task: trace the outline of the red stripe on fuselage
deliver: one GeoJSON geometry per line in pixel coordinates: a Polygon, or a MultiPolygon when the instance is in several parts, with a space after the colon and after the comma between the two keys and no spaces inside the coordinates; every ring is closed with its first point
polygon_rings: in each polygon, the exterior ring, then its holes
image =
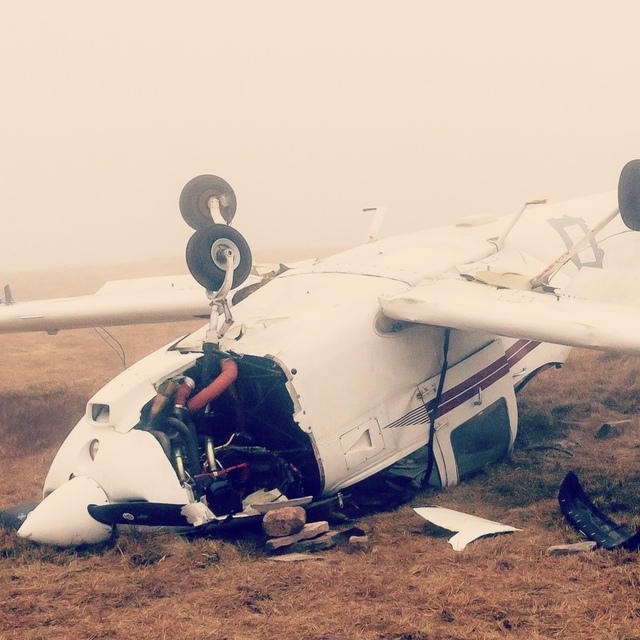
{"type": "MultiPolygon", "coordinates": [[[[438,412],[439,417],[446,414],[477,394],[480,389],[486,389],[509,373],[512,367],[541,343],[522,339],[517,341],[506,350],[505,354],[492,363],[442,394],[438,412]]],[[[384,428],[392,428],[409,424],[421,424],[429,421],[428,412],[432,410],[435,398],[425,406],[415,409],[399,419],[389,424],[384,428]]]]}
{"type": "MultiPolygon", "coordinates": [[[[503,356],[488,366],[453,388],[442,394],[442,398],[439,407],[438,414],[443,415],[454,409],[467,400],[476,395],[480,389],[489,387],[509,373],[510,369],[507,358],[503,356]]],[[[431,401],[430,405],[435,401],[431,401]]]]}
{"type": "Polygon", "coordinates": [[[510,347],[506,350],[505,355],[507,358],[511,367],[519,361],[526,355],[529,353],[541,343],[536,341],[522,340],[523,339],[517,341],[510,347]]]}

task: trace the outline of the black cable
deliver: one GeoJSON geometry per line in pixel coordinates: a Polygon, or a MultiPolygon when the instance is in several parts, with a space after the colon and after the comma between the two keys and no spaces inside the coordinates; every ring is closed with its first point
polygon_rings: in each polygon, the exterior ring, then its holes
{"type": "Polygon", "coordinates": [[[448,354],[451,329],[446,327],[445,332],[443,348],[443,364],[441,370],[440,378],[436,395],[431,411],[429,413],[429,420],[430,430],[428,444],[428,460],[426,472],[423,481],[423,486],[427,486],[433,469],[434,457],[435,425],[438,415],[439,406],[442,398],[443,390],[446,374],[448,367],[448,354]]]}
{"type": "Polygon", "coordinates": [[[126,369],[126,356],[125,351],[121,343],[107,330],[103,327],[94,327],[93,329],[97,334],[118,356],[123,366],[123,369],[126,369]],[[110,338],[112,342],[109,341],[101,331],[105,334],[110,338]],[[115,345],[117,345],[117,349],[115,345]]]}

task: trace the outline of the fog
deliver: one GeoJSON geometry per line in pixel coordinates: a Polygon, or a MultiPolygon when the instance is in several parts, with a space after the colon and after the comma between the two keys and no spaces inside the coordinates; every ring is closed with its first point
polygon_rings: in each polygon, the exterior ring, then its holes
{"type": "Polygon", "coordinates": [[[632,0],[518,3],[508,0],[428,1],[327,0],[316,3],[285,0],[231,2],[144,0],[98,3],[81,0],[4,2],[0,36],[2,96],[0,198],[1,228],[0,272],[52,267],[110,263],[181,255],[191,231],[179,216],[178,198],[183,185],[196,174],[213,173],[228,179],[238,196],[238,212],[233,225],[244,234],[256,253],[268,249],[346,246],[365,241],[370,221],[362,207],[385,204],[384,235],[452,222],[470,213],[509,213],[534,196],[562,200],[615,188],[623,163],[640,155],[637,26],[640,22],[640,5],[632,0]]]}

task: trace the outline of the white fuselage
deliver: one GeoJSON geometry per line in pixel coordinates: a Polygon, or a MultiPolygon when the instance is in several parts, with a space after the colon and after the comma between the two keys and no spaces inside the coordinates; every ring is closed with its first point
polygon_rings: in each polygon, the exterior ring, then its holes
{"type": "MultiPolygon", "coordinates": [[[[475,262],[498,253],[494,240],[506,226],[505,218],[494,221],[468,220],[469,224],[380,240],[282,274],[233,308],[234,323],[218,345],[240,362],[251,356],[275,363],[282,372],[291,409],[281,428],[304,432],[314,456],[317,496],[336,492],[398,462],[424,447],[430,438],[430,408],[437,395],[444,362],[445,328],[392,321],[381,314],[378,298],[407,290],[426,278],[472,269],[475,262]]],[[[90,400],[86,413],[60,449],[45,481],[44,496],[52,495],[73,476],[89,477],[101,486],[109,504],[134,500],[180,504],[190,500],[161,446],[150,433],[135,429],[143,405],[153,398],[160,383],[188,369],[200,354],[207,327],[181,341],[179,349],[162,348],[117,377],[90,400]],[[98,454],[90,455],[90,443],[99,440],[98,454]]],[[[433,481],[449,486],[510,450],[518,428],[515,389],[544,365],[564,362],[569,348],[472,332],[451,331],[447,367],[435,424],[433,481]]],[[[511,256],[514,267],[532,277],[567,248],[562,235],[551,228],[544,210],[525,214],[508,239],[502,255],[511,256]]],[[[570,262],[558,282],[577,271],[570,262]]],[[[267,428],[278,430],[274,418],[267,428]]],[[[246,411],[253,412],[246,395],[246,411]]],[[[594,215],[603,210],[599,203],[594,215]]]]}

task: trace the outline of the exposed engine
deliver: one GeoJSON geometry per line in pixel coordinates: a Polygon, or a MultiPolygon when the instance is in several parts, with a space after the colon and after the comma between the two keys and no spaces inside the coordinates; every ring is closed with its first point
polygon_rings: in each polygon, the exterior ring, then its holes
{"type": "Polygon", "coordinates": [[[310,440],[293,419],[293,404],[285,386],[286,377],[276,363],[270,360],[248,356],[238,357],[216,351],[200,358],[182,375],[163,381],[158,387],[158,395],[142,408],[140,422],[136,427],[154,435],[171,463],[180,481],[193,495],[194,500],[203,500],[217,517],[242,512],[244,499],[258,491],[273,492],[291,499],[317,493],[320,488],[319,474],[310,440]]]}

